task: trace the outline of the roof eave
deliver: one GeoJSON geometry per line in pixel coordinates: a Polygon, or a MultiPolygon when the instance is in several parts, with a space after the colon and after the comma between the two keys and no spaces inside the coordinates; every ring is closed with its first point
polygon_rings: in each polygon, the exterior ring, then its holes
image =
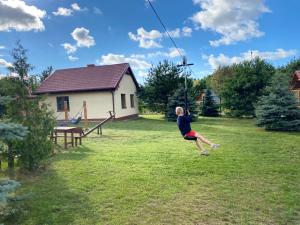
{"type": "Polygon", "coordinates": [[[102,92],[113,91],[116,89],[114,88],[105,88],[101,89],[87,89],[77,90],[79,89],[75,90],[65,90],[49,91],[39,91],[33,93],[37,95],[50,94],[56,94],[71,93],[75,93],[92,92],[102,92]]]}

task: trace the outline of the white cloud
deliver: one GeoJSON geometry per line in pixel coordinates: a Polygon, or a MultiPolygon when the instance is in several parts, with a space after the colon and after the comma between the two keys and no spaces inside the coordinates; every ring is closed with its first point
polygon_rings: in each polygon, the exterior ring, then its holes
{"type": "Polygon", "coordinates": [[[60,7],[59,7],[56,12],[54,12],[52,13],[56,16],[71,16],[73,12],[73,10],[71,9],[60,7]]]}
{"type": "Polygon", "coordinates": [[[128,33],[130,39],[134,41],[139,42],[139,47],[148,49],[153,48],[160,48],[162,47],[160,43],[159,42],[160,40],[163,36],[163,34],[156,30],[147,31],[142,27],[138,29],[137,30],[137,34],[134,34],[131,32],[128,33]]]}
{"type": "MultiPolygon", "coordinates": [[[[181,56],[176,48],[169,48],[169,51],[167,52],[159,51],[151,53],[148,53],[148,58],[159,57],[163,57],[172,58],[181,57],[181,56]]],[[[181,48],[179,48],[180,53],[183,55],[185,55],[185,50],[181,48]]]]}
{"type": "Polygon", "coordinates": [[[3,59],[0,59],[0,67],[8,67],[12,66],[12,64],[3,59]]]}
{"type": "Polygon", "coordinates": [[[263,0],[199,0],[193,0],[195,4],[199,4],[202,10],[197,13],[193,15],[191,19],[204,30],[211,30],[221,34],[221,38],[217,40],[210,41],[211,46],[216,47],[222,45],[229,45],[237,42],[242,41],[253,38],[257,38],[265,34],[259,30],[259,25],[256,21],[262,13],[266,13],[270,11],[264,3],[263,0]]]}
{"type": "Polygon", "coordinates": [[[188,27],[187,28],[186,26],[182,28],[182,32],[183,36],[188,37],[190,37],[192,34],[192,28],[188,27]]]}
{"type": "Polygon", "coordinates": [[[273,61],[286,58],[297,55],[297,50],[290,50],[278,49],[275,51],[269,51],[261,52],[257,50],[250,50],[246,52],[241,53],[240,56],[238,56],[230,57],[223,54],[219,54],[218,56],[210,55],[208,56],[204,55],[203,58],[208,60],[208,62],[212,69],[216,69],[221,66],[231,65],[232,64],[241,62],[244,60],[251,60],[251,58],[259,57],[262,59],[269,60],[273,61]],[[252,51],[252,55],[251,57],[251,53],[252,51]]]}
{"type": "Polygon", "coordinates": [[[179,48],[178,50],[175,48],[170,48],[169,51],[168,56],[171,58],[181,57],[181,55],[185,55],[185,53],[184,49],[179,48]]]}
{"type": "MultiPolygon", "coordinates": [[[[174,38],[189,37],[191,37],[192,33],[192,28],[186,26],[180,29],[180,28],[173,29],[175,30],[168,31],[171,37],[174,38]]],[[[166,36],[167,36],[166,32],[165,35],[166,36]]]]}
{"type": "Polygon", "coordinates": [[[71,34],[74,40],[76,40],[78,48],[79,47],[88,47],[88,48],[95,45],[95,41],[93,37],[89,35],[89,30],[83,27],[79,28],[76,28],[71,34]]]}
{"type": "MultiPolygon", "coordinates": [[[[167,32],[163,33],[157,30],[146,31],[143,27],[139,27],[141,28],[137,29],[137,33],[135,34],[131,32],[128,33],[130,39],[134,41],[139,42],[139,47],[147,49],[154,48],[162,48],[162,46],[160,43],[162,39],[163,38],[168,37],[168,36],[167,32]]],[[[177,28],[173,30],[169,30],[168,32],[172,38],[189,37],[190,37],[192,33],[192,29],[188,27],[184,27],[182,28],[177,28]]]]}
{"type": "Polygon", "coordinates": [[[138,58],[130,56],[131,57],[126,57],[125,55],[119,54],[115,54],[109,53],[109,54],[101,56],[100,64],[103,65],[115,64],[122,63],[129,63],[132,67],[133,68],[138,70],[142,70],[150,68],[151,65],[147,62],[138,58]]]}
{"type": "Polygon", "coordinates": [[[141,54],[133,54],[129,57],[134,58],[144,59],[147,57],[145,55],[141,54]]]}
{"type": "Polygon", "coordinates": [[[137,75],[139,76],[143,76],[148,73],[145,72],[152,66],[149,63],[140,57],[135,55],[132,55],[128,57],[122,54],[114,54],[110,53],[106,55],[102,55],[100,61],[99,59],[99,64],[104,65],[114,64],[125,63],[129,63],[133,70],[137,71],[137,75]]]}
{"type": "MultiPolygon", "coordinates": [[[[179,38],[181,36],[181,32],[179,28],[176,28],[176,29],[169,31],[168,32],[172,38],[179,38]]],[[[166,34],[165,34],[166,36],[168,35],[166,34]]]]}
{"type": "Polygon", "coordinates": [[[252,57],[259,57],[263,59],[270,60],[275,60],[287,58],[293,56],[294,56],[298,53],[297,52],[296,50],[287,50],[287,51],[283,49],[279,48],[280,49],[275,49],[277,50],[273,52],[269,51],[261,52],[257,50],[249,50],[249,51],[242,54],[244,59],[251,59],[251,51],[252,53],[252,57]]]}
{"type": "Polygon", "coordinates": [[[148,76],[148,72],[146,71],[138,71],[137,75],[140,77],[147,77],[148,76]]]}
{"type": "Polygon", "coordinates": [[[70,61],[76,61],[80,59],[77,57],[75,57],[71,55],[69,55],[68,58],[70,61]]]}
{"type": "MultiPolygon", "coordinates": [[[[89,35],[89,30],[85,28],[81,27],[82,28],[76,28],[71,34],[71,35],[76,42],[76,46],[75,44],[73,45],[69,43],[64,43],[60,45],[66,50],[66,51],[68,55],[69,55],[76,52],[78,48],[88,47],[86,48],[88,48],[95,45],[95,41],[93,37],[89,35]]],[[[78,58],[73,56],[69,56],[69,60],[74,61],[78,60],[78,58]]]]}
{"type": "Polygon", "coordinates": [[[66,54],[71,54],[77,51],[77,47],[74,45],[69,44],[71,43],[63,43],[62,45],[66,51],[68,53],[66,54]]]}
{"type": "Polygon", "coordinates": [[[58,11],[52,12],[55,16],[72,16],[73,14],[73,12],[78,11],[85,11],[89,10],[86,8],[82,8],[77,4],[79,3],[73,3],[72,5],[71,3],[71,8],[68,8],[60,7],[56,10],[58,11]]]}
{"type": "Polygon", "coordinates": [[[0,49],[5,49],[5,46],[0,46],[0,49]]]}
{"type": "Polygon", "coordinates": [[[217,69],[221,66],[225,66],[230,65],[232,64],[241,62],[244,59],[241,57],[236,57],[238,56],[233,57],[229,57],[223,54],[219,54],[218,56],[211,55],[207,56],[203,56],[204,59],[207,59],[209,64],[213,70],[217,69]]]}
{"type": "Polygon", "coordinates": [[[102,10],[96,7],[93,7],[93,13],[99,15],[103,15],[103,14],[102,10]]]}
{"type": "Polygon", "coordinates": [[[20,31],[29,31],[33,30],[38,31],[43,31],[45,28],[42,19],[46,16],[46,11],[38,9],[37,7],[31,5],[27,5],[24,1],[18,0],[0,0],[0,31],[9,31],[13,30],[20,31]]]}
{"type": "Polygon", "coordinates": [[[80,11],[81,10],[80,6],[76,3],[72,3],[74,4],[71,4],[71,8],[75,11],[80,11]]]}

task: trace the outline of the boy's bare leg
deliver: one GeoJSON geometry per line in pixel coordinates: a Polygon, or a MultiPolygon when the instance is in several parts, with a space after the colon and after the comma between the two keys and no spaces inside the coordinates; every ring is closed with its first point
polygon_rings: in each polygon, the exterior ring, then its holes
{"type": "Polygon", "coordinates": [[[201,135],[198,135],[197,138],[201,140],[199,141],[203,141],[202,142],[207,144],[211,146],[213,145],[213,143],[201,135]]]}
{"type": "Polygon", "coordinates": [[[209,155],[208,151],[204,148],[200,140],[198,139],[197,138],[196,144],[199,150],[200,150],[202,155],[209,155]]]}

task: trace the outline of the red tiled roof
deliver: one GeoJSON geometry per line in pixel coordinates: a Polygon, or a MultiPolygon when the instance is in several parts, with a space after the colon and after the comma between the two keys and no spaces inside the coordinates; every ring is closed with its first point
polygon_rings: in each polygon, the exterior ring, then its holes
{"type": "Polygon", "coordinates": [[[109,65],[99,66],[89,65],[86,67],[65,69],[57,70],[40,85],[35,93],[35,94],[69,92],[91,91],[94,90],[112,90],[116,89],[124,74],[127,73],[131,75],[136,85],[139,86],[128,63],[124,63],[122,64],[109,65]]]}

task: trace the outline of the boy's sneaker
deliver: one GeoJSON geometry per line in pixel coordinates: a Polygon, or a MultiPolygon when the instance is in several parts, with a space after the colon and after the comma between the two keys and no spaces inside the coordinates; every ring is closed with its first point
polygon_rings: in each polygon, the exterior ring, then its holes
{"type": "Polygon", "coordinates": [[[209,156],[209,153],[206,149],[205,151],[203,151],[202,150],[201,155],[205,156],[209,156]]]}
{"type": "Polygon", "coordinates": [[[220,147],[220,144],[213,144],[211,147],[211,148],[216,149],[220,147]]]}

